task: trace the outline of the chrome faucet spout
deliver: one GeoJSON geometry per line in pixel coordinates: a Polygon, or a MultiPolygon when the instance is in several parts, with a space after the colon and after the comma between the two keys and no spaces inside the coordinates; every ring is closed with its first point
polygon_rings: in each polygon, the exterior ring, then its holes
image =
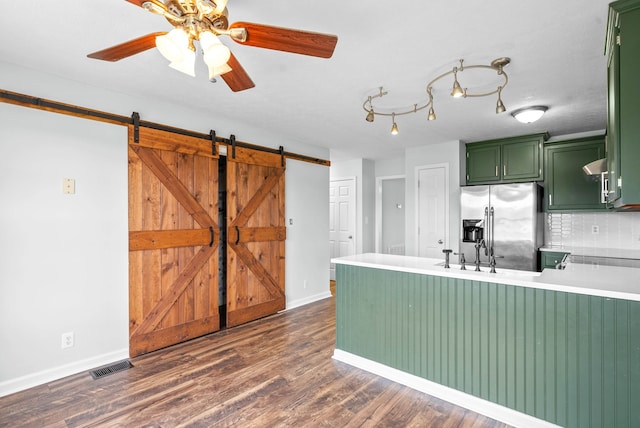
{"type": "Polygon", "coordinates": [[[484,239],[477,239],[475,245],[475,260],[474,265],[475,263],[475,271],[480,271],[480,251],[481,247],[486,249],[486,244],[484,239]]]}

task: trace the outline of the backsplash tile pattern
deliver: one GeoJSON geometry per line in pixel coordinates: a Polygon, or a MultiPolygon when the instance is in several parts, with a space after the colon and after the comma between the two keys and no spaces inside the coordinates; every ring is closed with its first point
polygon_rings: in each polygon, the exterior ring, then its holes
{"type": "Polygon", "coordinates": [[[585,213],[545,213],[545,231],[544,238],[545,246],[585,247],[640,250],[640,212],[589,212],[585,213]],[[593,233],[594,226],[598,229],[597,233],[593,233]]]}

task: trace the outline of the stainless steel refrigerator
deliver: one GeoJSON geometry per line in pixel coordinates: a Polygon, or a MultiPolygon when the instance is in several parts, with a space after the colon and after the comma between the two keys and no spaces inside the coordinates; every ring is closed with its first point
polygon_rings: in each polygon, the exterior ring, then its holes
{"type": "Polygon", "coordinates": [[[495,254],[496,270],[501,268],[534,271],[538,269],[538,250],[543,242],[541,203],[541,187],[536,183],[516,183],[508,184],[461,187],[461,240],[459,252],[465,255],[468,268],[472,268],[476,257],[476,245],[479,246],[479,256],[484,270],[488,270],[491,254],[495,254]]]}

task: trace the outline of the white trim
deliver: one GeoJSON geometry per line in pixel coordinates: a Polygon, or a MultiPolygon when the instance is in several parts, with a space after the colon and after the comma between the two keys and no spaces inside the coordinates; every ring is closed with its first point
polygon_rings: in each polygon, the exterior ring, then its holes
{"type": "Polygon", "coordinates": [[[328,298],[332,296],[330,291],[326,291],[321,293],[292,301],[293,302],[287,302],[285,310],[286,311],[300,307],[323,299],[328,298]]]}
{"type": "Polygon", "coordinates": [[[512,426],[526,428],[559,428],[559,426],[500,405],[462,392],[390,367],[339,349],[334,349],[333,359],[334,359],[393,381],[429,395],[433,396],[512,426]]]}
{"type": "Polygon", "coordinates": [[[450,190],[449,163],[439,163],[435,164],[431,164],[418,166],[414,167],[414,202],[415,208],[414,233],[417,238],[415,241],[415,255],[420,256],[420,236],[418,228],[419,220],[419,198],[420,194],[419,185],[420,170],[439,168],[444,168],[445,174],[445,184],[444,195],[445,199],[444,203],[445,211],[445,239],[443,244],[443,248],[449,248],[450,236],[450,223],[449,219],[450,215],[450,190]]]}
{"type": "Polygon", "coordinates": [[[66,365],[56,367],[9,380],[0,383],[0,397],[24,390],[72,375],[98,367],[129,358],[129,349],[122,349],[122,350],[111,352],[71,363],[66,365]]]}
{"type": "Polygon", "coordinates": [[[382,232],[382,181],[386,180],[401,179],[405,179],[406,183],[406,175],[392,175],[390,176],[384,176],[376,177],[376,181],[375,186],[376,186],[375,195],[375,250],[378,254],[382,252],[381,246],[382,232]]]}

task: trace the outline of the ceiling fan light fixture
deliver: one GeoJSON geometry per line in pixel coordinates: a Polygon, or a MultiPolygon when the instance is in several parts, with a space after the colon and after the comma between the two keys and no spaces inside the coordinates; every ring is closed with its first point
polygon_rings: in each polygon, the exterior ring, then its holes
{"type": "Polygon", "coordinates": [[[195,51],[187,48],[183,55],[182,60],[178,61],[172,61],[169,65],[170,67],[188,75],[195,77],[195,51]]]}
{"type": "Polygon", "coordinates": [[[223,65],[215,67],[211,66],[208,67],[209,75],[209,80],[212,82],[216,82],[216,78],[221,75],[226,73],[232,71],[232,68],[227,64],[223,64],[223,65]]]}
{"type": "Polygon", "coordinates": [[[219,67],[228,62],[231,54],[229,48],[220,42],[219,38],[212,33],[207,31],[200,33],[199,37],[202,49],[203,49],[203,58],[205,63],[210,67],[219,67]]]}
{"type": "Polygon", "coordinates": [[[216,7],[214,13],[218,14],[222,14],[227,4],[227,0],[217,0],[215,1],[216,7]]]}
{"type": "Polygon", "coordinates": [[[173,63],[182,61],[186,51],[189,51],[189,37],[185,30],[181,28],[175,28],[168,33],[164,35],[156,37],[156,46],[162,55],[168,60],[173,63]]]}
{"type": "Polygon", "coordinates": [[[512,112],[512,116],[517,120],[522,123],[532,123],[540,119],[549,108],[545,106],[533,106],[515,110],[517,111],[512,112]]]}

